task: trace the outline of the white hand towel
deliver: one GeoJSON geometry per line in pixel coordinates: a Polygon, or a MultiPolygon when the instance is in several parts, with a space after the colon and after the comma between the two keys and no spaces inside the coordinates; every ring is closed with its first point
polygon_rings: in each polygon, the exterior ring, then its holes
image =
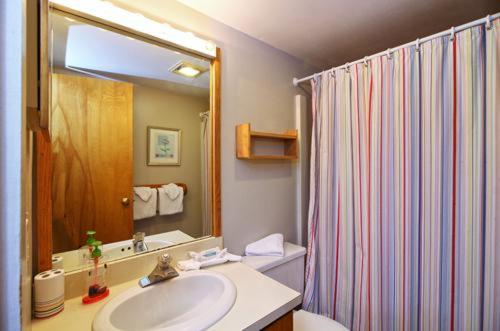
{"type": "Polygon", "coordinates": [[[183,188],[172,183],[165,185],[158,189],[159,195],[159,215],[169,215],[179,213],[183,211],[183,199],[184,193],[183,188]]]}
{"type": "Polygon", "coordinates": [[[284,256],[283,239],[283,235],[279,233],[275,233],[277,234],[272,234],[264,238],[252,243],[247,245],[245,249],[245,255],[250,256],[262,255],[265,256],[284,256]]]}
{"type": "Polygon", "coordinates": [[[157,190],[153,188],[145,187],[134,187],[133,219],[137,220],[156,216],[157,204],[157,190]]]}
{"type": "Polygon", "coordinates": [[[175,200],[183,190],[182,187],[179,186],[173,183],[168,183],[170,184],[164,185],[161,187],[165,189],[165,192],[171,200],[175,200]]]}
{"type": "Polygon", "coordinates": [[[177,263],[177,267],[183,271],[198,270],[200,269],[201,262],[195,261],[193,259],[189,259],[189,260],[178,261],[177,263]]]}
{"type": "Polygon", "coordinates": [[[135,194],[144,201],[147,202],[150,198],[153,192],[153,189],[149,187],[134,187],[133,189],[135,194]]]}

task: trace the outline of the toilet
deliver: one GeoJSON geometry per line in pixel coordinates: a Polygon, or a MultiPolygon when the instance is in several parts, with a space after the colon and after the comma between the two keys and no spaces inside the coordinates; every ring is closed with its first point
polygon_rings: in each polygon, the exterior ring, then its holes
{"type": "MultiPolygon", "coordinates": [[[[286,242],[284,244],[284,257],[268,256],[243,256],[242,263],[289,287],[302,294],[304,291],[304,271],[306,248],[286,242]]],[[[327,317],[312,313],[302,310],[294,311],[294,331],[311,331],[318,330],[349,331],[343,325],[327,317]]]]}

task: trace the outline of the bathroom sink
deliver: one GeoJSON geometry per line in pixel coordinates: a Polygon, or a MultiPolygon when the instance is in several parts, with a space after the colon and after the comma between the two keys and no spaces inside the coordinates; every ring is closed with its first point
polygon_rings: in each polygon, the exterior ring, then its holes
{"type": "Polygon", "coordinates": [[[181,274],[179,277],[168,280],[143,288],[138,285],[118,295],[101,308],[93,322],[93,331],[134,330],[203,330],[214,324],[224,316],[232,307],[236,298],[236,289],[231,280],[219,273],[208,271],[190,271],[181,274]]]}

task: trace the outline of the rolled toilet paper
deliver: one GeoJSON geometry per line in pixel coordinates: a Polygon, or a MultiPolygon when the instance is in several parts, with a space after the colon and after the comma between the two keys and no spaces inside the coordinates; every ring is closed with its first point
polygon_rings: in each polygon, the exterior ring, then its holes
{"type": "Polygon", "coordinates": [[[42,318],[54,315],[63,310],[64,306],[64,269],[53,269],[37,274],[34,279],[34,305],[35,317],[42,318]]]}
{"type": "Polygon", "coordinates": [[[63,266],[63,257],[61,256],[53,256],[52,259],[52,268],[55,269],[64,269],[63,266]]]}

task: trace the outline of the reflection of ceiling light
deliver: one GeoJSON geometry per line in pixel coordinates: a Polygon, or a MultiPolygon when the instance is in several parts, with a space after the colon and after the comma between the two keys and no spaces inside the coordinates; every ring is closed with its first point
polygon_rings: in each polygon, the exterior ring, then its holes
{"type": "Polygon", "coordinates": [[[73,22],[75,22],[75,20],[71,18],[67,17],[63,17],[68,21],[73,22]]]}
{"type": "Polygon", "coordinates": [[[186,77],[193,78],[197,77],[203,73],[207,71],[207,69],[190,63],[185,61],[180,61],[168,70],[172,72],[186,77]]]}
{"type": "Polygon", "coordinates": [[[187,67],[181,67],[181,68],[177,70],[179,74],[181,74],[188,77],[196,77],[199,73],[200,75],[200,71],[194,68],[189,67],[185,66],[187,67]]]}
{"type": "Polygon", "coordinates": [[[216,56],[216,45],[212,42],[198,37],[191,33],[179,30],[168,25],[148,18],[140,14],[131,12],[121,8],[107,1],[95,0],[49,0],[51,6],[58,8],[63,10],[67,8],[74,11],[82,13],[88,16],[97,18],[113,25],[119,25],[131,30],[150,35],[160,39],[171,45],[195,52],[201,55],[213,58],[216,56]]]}

